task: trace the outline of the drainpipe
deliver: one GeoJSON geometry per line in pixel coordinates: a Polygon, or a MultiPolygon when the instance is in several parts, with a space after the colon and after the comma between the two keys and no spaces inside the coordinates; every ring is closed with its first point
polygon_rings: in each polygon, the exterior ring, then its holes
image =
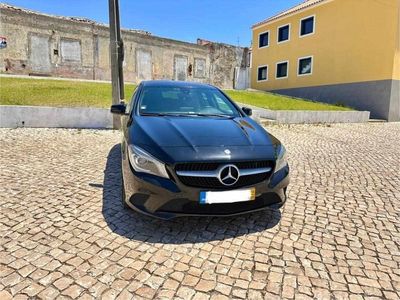
{"type": "MultiPolygon", "coordinates": [[[[112,104],[117,104],[124,100],[124,90],[123,67],[124,51],[123,46],[123,42],[121,36],[120,24],[119,9],[119,0],[109,0],[110,41],[111,72],[112,86],[112,104]]],[[[113,115],[113,129],[119,129],[121,125],[120,117],[117,115],[113,115]]]]}

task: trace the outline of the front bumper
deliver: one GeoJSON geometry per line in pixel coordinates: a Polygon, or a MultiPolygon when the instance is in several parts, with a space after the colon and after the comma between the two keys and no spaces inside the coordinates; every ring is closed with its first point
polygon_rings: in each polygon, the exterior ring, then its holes
{"type": "Polygon", "coordinates": [[[205,191],[209,190],[185,186],[177,180],[171,180],[143,173],[137,173],[131,167],[128,159],[122,159],[123,181],[125,193],[125,200],[128,206],[137,211],[142,213],[164,219],[169,219],[180,216],[230,216],[262,210],[271,206],[280,207],[286,202],[286,188],[289,183],[289,168],[288,166],[273,174],[269,179],[254,185],[243,187],[241,189],[253,187],[256,189],[256,199],[252,201],[218,204],[200,204],[199,197],[201,191],[205,191]]]}

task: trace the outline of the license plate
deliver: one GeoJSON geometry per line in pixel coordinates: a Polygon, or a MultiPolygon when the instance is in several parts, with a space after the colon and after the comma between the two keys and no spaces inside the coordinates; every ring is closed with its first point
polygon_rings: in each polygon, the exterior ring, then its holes
{"type": "Polygon", "coordinates": [[[249,201],[255,200],[255,188],[250,188],[252,189],[247,189],[227,191],[204,191],[200,192],[200,204],[206,204],[227,203],[231,203],[249,201]]]}

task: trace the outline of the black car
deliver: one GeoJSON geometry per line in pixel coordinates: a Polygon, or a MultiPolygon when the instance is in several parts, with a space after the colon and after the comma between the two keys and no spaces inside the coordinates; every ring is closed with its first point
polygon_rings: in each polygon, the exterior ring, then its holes
{"type": "Polygon", "coordinates": [[[122,152],[122,200],[124,205],[143,213],[165,219],[188,215],[225,216],[260,210],[272,205],[279,208],[286,200],[286,191],[289,181],[289,169],[285,156],[285,147],[273,136],[248,116],[252,114],[251,109],[238,107],[223,91],[210,85],[190,82],[166,81],[144,81],[137,87],[129,104],[120,103],[111,107],[111,112],[121,115],[123,138],[121,146],[122,152]]]}

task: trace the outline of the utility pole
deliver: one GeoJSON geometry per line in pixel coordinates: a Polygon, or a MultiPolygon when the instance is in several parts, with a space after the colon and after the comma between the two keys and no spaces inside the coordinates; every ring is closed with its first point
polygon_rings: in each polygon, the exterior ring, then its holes
{"type": "MultiPolygon", "coordinates": [[[[117,104],[124,100],[124,90],[123,67],[124,53],[123,42],[121,36],[120,24],[119,9],[119,0],[109,0],[109,4],[110,42],[111,71],[112,83],[112,104],[117,104]]],[[[114,114],[113,119],[113,129],[119,129],[121,125],[120,116],[114,114]]]]}

